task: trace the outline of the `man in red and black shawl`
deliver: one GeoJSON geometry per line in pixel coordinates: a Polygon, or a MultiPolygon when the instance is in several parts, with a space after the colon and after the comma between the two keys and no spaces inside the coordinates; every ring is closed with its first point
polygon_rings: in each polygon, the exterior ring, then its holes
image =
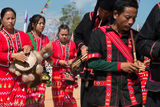
{"type": "Polygon", "coordinates": [[[92,39],[91,37],[88,47],[88,67],[93,69],[95,74],[94,81],[94,87],[92,87],[92,92],[91,96],[93,99],[89,103],[95,107],[141,107],[142,105],[142,101],[141,86],[140,81],[137,74],[139,69],[138,65],[133,63],[132,46],[131,36],[130,31],[134,33],[133,34],[134,36],[137,32],[135,30],[131,29],[131,27],[134,23],[137,15],[138,8],[138,4],[136,0],[117,0],[114,7],[113,14],[114,22],[112,25],[100,27],[91,34],[92,39]]]}

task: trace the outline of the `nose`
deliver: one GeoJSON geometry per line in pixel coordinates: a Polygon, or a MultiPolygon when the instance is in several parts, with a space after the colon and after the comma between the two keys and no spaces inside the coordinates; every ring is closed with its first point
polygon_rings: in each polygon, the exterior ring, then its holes
{"type": "Polygon", "coordinates": [[[12,22],[12,19],[9,19],[9,22],[12,22]]]}
{"type": "Polygon", "coordinates": [[[133,25],[133,24],[135,20],[132,18],[130,19],[129,19],[128,23],[130,24],[128,25],[133,25]]]}
{"type": "Polygon", "coordinates": [[[44,25],[46,24],[41,24],[42,27],[46,26],[44,25]]]}

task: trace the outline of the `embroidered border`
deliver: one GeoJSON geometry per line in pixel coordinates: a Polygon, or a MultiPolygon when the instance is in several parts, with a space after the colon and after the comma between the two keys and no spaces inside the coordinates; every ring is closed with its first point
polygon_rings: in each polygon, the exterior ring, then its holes
{"type": "Polygon", "coordinates": [[[95,58],[99,58],[102,57],[101,54],[97,53],[91,53],[93,54],[89,54],[87,55],[87,59],[95,58]]]}
{"type": "MultiPolygon", "coordinates": [[[[111,99],[112,85],[112,76],[111,72],[107,72],[106,83],[106,95],[105,106],[109,106],[110,104],[111,99]]],[[[111,40],[107,37],[106,36],[107,50],[107,60],[108,62],[112,62],[112,44],[111,40]]]]}
{"type": "Polygon", "coordinates": [[[134,105],[138,104],[135,97],[134,92],[134,90],[132,86],[133,82],[129,79],[127,79],[127,83],[129,94],[131,101],[132,105],[134,105]]]}

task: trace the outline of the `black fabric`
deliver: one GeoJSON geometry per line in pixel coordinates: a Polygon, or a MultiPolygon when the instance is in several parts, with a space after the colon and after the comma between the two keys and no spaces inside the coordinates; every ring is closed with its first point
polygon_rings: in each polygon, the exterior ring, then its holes
{"type": "MultiPolygon", "coordinates": [[[[160,9],[158,5],[156,4],[151,11],[141,30],[140,31],[137,36],[138,37],[136,41],[137,50],[143,55],[148,57],[151,58],[151,62],[160,62],[160,58],[159,60],[160,54],[160,9]]],[[[146,88],[149,90],[155,91],[160,90],[160,78],[159,74],[160,66],[159,66],[160,64],[154,64],[151,63],[150,67],[150,71],[152,75],[150,75],[149,79],[148,79],[146,88]],[[151,81],[150,78],[153,80],[155,80],[156,81],[151,81]],[[157,81],[159,82],[154,82],[157,81]]]]}
{"type": "MultiPolygon", "coordinates": [[[[138,78],[139,77],[135,74],[130,74],[123,72],[112,72],[112,88],[111,97],[110,106],[119,106],[120,104],[123,106],[130,106],[131,104],[131,102],[127,85],[127,77],[128,77],[133,80],[137,80],[138,78]]],[[[88,47],[88,53],[90,54],[94,53],[98,53],[102,55],[102,58],[100,59],[106,60],[107,54],[107,50],[105,34],[100,29],[96,29],[91,35],[92,39],[91,37],[88,47]]],[[[94,102],[94,105],[104,106],[105,104],[105,97],[107,93],[106,92],[106,87],[104,86],[94,86],[94,88],[91,88],[94,90],[92,96],[95,98],[93,104],[94,102]]],[[[113,43],[112,44],[112,62],[126,62],[126,58],[122,55],[113,43]]],[[[134,91],[137,102],[140,103],[142,102],[141,87],[140,82],[138,82],[133,85],[133,87],[134,91]]],[[[95,81],[106,81],[107,74],[106,71],[98,71],[94,70],[95,75],[94,80],[95,81]]],[[[130,33],[128,32],[127,31],[124,35],[123,33],[121,37],[120,37],[123,42],[128,46],[128,40],[130,33]]],[[[105,30],[117,33],[111,28],[109,28],[105,30]]],[[[133,34],[135,35],[137,32],[134,31],[133,34]]],[[[92,61],[90,60],[89,60],[87,61],[92,61]]]]}
{"type": "Polygon", "coordinates": [[[92,92],[93,88],[92,90],[93,86],[93,80],[85,81],[87,80],[82,79],[81,82],[81,107],[93,107],[92,103],[93,105],[92,101],[94,101],[94,97],[92,97],[93,91],[92,92]],[[88,82],[88,84],[87,88],[86,85],[87,83],[85,82],[88,82]]]}
{"type": "Polygon", "coordinates": [[[113,9],[114,4],[116,0],[100,0],[99,5],[99,7],[105,10],[112,11],[113,9]]]}
{"type": "Polygon", "coordinates": [[[145,107],[160,107],[160,92],[154,92],[148,91],[147,94],[146,104],[145,107]]]}
{"type": "MultiPolygon", "coordinates": [[[[91,32],[94,30],[90,28],[92,28],[92,22],[92,21],[89,16],[90,13],[86,13],[83,18],[79,25],[77,26],[74,32],[74,41],[76,45],[78,50],[77,49],[78,53],[78,57],[80,54],[80,48],[84,45],[88,46],[88,45],[90,38],[91,32]],[[82,44],[79,46],[78,47],[79,43],[84,43],[82,44]]],[[[108,20],[104,21],[106,22],[102,22],[101,26],[103,26],[109,24],[110,21],[108,20]]],[[[99,19],[98,15],[96,19],[100,21],[100,17],[99,19]]],[[[93,28],[98,27],[94,25],[94,27],[93,28]]]]}
{"type": "Polygon", "coordinates": [[[78,44],[82,42],[86,45],[88,45],[88,43],[90,36],[91,30],[92,32],[91,27],[92,23],[89,16],[89,13],[86,13],[83,18],[79,25],[76,27],[74,34],[74,40],[78,49],[79,48],[81,47],[78,47],[78,44]]]}
{"type": "MultiPolygon", "coordinates": [[[[96,20],[100,21],[100,19],[97,15],[97,10],[99,6],[99,4],[97,4],[95,8],[96,13],[95,11],[94,14],[95,17],[94,18],[93,16],[91,21],[89,14],[90,14],[90,12],[85,14],[82,20],[78,26],[76,28],[74,32],[74,41],[76,45],[77,49],[78,56],[82,55],[81,54],[80,48],[84,45],[88,46],[89,41],[90,39],[90,35],[94,28],[98,26],[94,23],[97,23],[95,22],[96,20]],[[78,44],[82,43],[81,44],[81,45],[78,44]]],[[[83,97],[85,93],[85,92],[90,94],[92,91],[90,93],[90,90],[84,90],[87,88],[83,87],[85,85],[82,85],[81,88],[82,88],[81,97],[81,105],[82,103],[81,107],[83,104],[83,107],[87,107],[86,102],[88,102],[87,100],[83,99],[85,97],[83,97]]],[[[91,73],[91,76],[89,71],[85,71],[84,74],[81,74],[82,80],[85,80],[85,81],[90,79],[90,78],[92,79],[94,77],[91,73]]],[[[110,21],[106,20],[105,22],[102,22],[101,26],[102,24],[102,26],[107,24],[110,21]]],[[[81,66],[82,70],[83,68],[85,64],[81,65],[81,66]]],[[[86,84],[83,81],[82,82],[82,84],[86,84]]],[[[89,96],[91,95],[86,94],[89,96]]],[[[112,3],[112,0],[111,1],[112,3]]]]}
{"type": "Polygon", "coordinates": [[[160,38],[160,10],[158,6],[159,5],[155,5],[151,12],[150,13],[142,28],[138,34],[137,37],[138,37],[136,41],[137,45],[137,50],[142,54],[150,58],[152,57],[153,58],[158,58],[160,56],[159,52],[160,54],[160,40],[159,42],[160,38]],[[155,42],[158,42],[155,45],[155,46],[152,51],[152,52],[151,56],[150,53],[152,47],[155,42]]]}

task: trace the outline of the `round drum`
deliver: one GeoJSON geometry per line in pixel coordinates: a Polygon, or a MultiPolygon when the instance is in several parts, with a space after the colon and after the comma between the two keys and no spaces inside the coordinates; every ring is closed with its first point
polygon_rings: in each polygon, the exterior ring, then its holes
{"type": "Polygon", "coordinates": [[[28,56],[28,57],[27,61],[23,62],[19,61],[16,60],[15,62],[15,66],[16,70],[21,71],[19,72],[27,73],[28,71],[32,71],[38,63],[38,61],[34,53],[32,52],[30,52],[29,55],[25,55],[27,56],[28,56]]]}

